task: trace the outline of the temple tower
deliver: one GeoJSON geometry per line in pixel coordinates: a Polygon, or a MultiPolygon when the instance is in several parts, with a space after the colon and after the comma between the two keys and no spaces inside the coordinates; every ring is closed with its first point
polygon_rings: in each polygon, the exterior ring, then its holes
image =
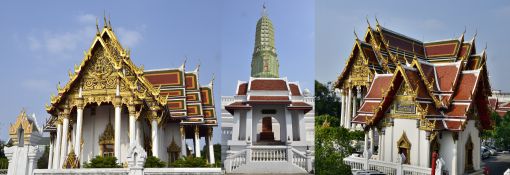
{"type": "Polygon", "coordinates": [[[279,64],[274,43],[274,32],[273,25],[270,19],[268,18],[266,8],[267,7],[263,6],[263,10],[261,18],[258,21],[256,26],[255,43],[254,51],[252,56],[251,73],[251,77],[274,78],[279,78],[279,64]]]}

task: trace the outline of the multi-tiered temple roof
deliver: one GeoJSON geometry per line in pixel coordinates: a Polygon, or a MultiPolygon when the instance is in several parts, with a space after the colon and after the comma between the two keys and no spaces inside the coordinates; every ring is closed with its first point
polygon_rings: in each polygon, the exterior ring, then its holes
{"type": "Polygon", "coordinates": [[[369,23],[367,31],[363,40],[356,38],[353,50],[347,61],[346,66],[336,82],[336,87],[342,89],[348,88],[354,85],[364,85],[368,88],[362,104],[356,117],[352,119],[353,123],[369,125],[374,125],[381,121],[398,95],[406,94],[413,97],[411,101],[415,102],[416,112],[423,117],[420,121],[430,130],[463,130],[467,120],[473,119],[478,120],[483,128],[488,128],[492,125],[489,116],[488,97],[491,93],[486,64],[487,58],[485,49],[480,53],[476,54],[475,39],[476,35],[469,41],[464,41],[464,32],[459,38],[429,42],[423,42],[385,28],[377,24],[376,28],[372,28],[369,23]],[[470,118],[474,115],[478,118],[470,118]]]}

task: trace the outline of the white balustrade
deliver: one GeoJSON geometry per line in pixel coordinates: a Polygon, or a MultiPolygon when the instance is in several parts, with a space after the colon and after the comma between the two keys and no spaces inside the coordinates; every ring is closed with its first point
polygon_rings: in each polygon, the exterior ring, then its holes
{"type": "Polygon", "coordinates": [[[251,151],[252,149],[252,161],[287,161],[287,147],[285,146],[252,146],[251,151]]]}
{"type": "Polygon", "coordinates": [[[303,154],[299,151],[293,148],[292,151],[293,151],[293,155],[292,162],[293,164],[298,166],[306,170],[306,155],[303,154]]]}
{"type": "MultiPolygon", "coordinates": [[[[384,173],[390,175],[395,175],[399,174],[408,175],[430,175],[431,173],[431,168],[402,164],[377,160],[374,160],[370,159],[368,165],[368,170],[376,170],[384,173]],[[401,172],[397,172],[400,168],[401,172]],[[401,168],[398,167],[401,166],[401,168]]],[[[366,160],[364,158],[356,157],[346,157],[348,158],[344,158],[344,163],[347,165],[351,166],[351,169],[356,170],[361,170],[365,169],[364,164],[366,160]]]]}
{"type": "MultiPolygon", "coordinates": [[[[230,172],[236,169],[245,164],[246,164],[246,150],[242,150],[232,155],[227,157],[228,160],[226,161],[230,161],[230,167],[230,172]]],[[[228,168],[229,168],[229,167],[225,167],[228,168]]]]}

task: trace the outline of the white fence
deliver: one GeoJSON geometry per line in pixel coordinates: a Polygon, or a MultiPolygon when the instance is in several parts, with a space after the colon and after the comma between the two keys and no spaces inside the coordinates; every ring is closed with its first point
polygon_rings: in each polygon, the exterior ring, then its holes
{"type": "Polygon", "coordinates": [[[252,154],[251,159],[253,161],[287,161],[287,146],[252,146],[251,149],[252,154]]]}
{"type": "MultiPolygon", "coordinates": [[[[368,170],[376,170],[384,173],[390,175],[430,175],[431,173],[431,168],[422,167],[396,163],[391,162],[387,162],[376,160],[368,160],[368,166],[368,170]]],[[[353,157],[346,157],[348,158],[344,158],[344,163],[351,166],[351,169],[355,170],[359,170],[366,169],[365,166],[367,160],[365,158],[353,157]]]]}

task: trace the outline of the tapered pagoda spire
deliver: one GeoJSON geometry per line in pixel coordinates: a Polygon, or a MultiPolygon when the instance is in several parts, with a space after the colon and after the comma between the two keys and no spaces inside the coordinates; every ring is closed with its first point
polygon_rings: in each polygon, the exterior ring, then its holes
{"type": "Polygon", "coordinates": [[[258,20],[256,28],[255,44],[254,51],[252,56],[251,73],[251,77],[256,77],[275,78],[279,77],[279,64],[274,43],[274,31],[273,26],[271,21],[267,15],[267,10],[264,3],[261,18],[258,20]]]}

